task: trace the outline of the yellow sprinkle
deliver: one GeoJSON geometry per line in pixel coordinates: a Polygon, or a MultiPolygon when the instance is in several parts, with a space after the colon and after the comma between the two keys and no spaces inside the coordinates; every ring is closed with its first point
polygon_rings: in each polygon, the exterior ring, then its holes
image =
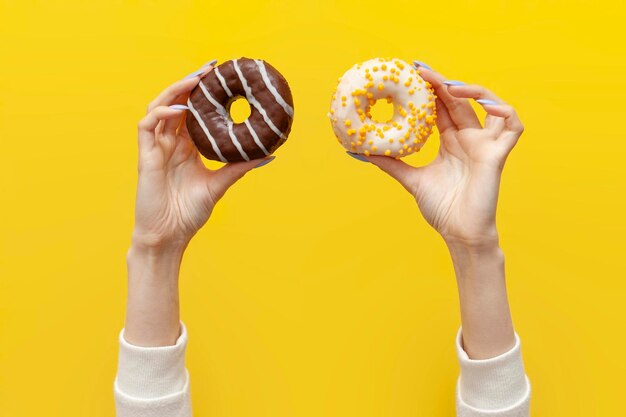
{"type": "Polygon", "coordinates": [[[405,154],[404,153],[404,150],[402,149],[401,149],[397,152],[401,155],[405,154]]]}
{"type": "Polygon", "coordinates": [[[357,98],[355,98],[354,101],[355,106],[360,106],[360,100],[357,98]]]}
{"type": "Polygon", "coordinates": [[[333,111],[335,110],[331,108],[330,110],[330,114],[334,114],[335,111],[333,111]]]}
{"type": "Polygon", "coordinates": [[[342,96],[341,100],[344,101],[348,100],[347,99],[347,97],[346,96],[342,96]]]}
{"type": "Polygon", "coordinates": [[[387,67],[384,63],[382,66],[381,64],[381,68],[383,71],[387,70],[387,67]]]}
{"type": "Polygon", "coordinates": [[[436,102],[432,101],[428,103],[427,108],[433,108],[435,107],[435,103],[436,102]]]}
{"type": "Polygon", "coordinates": [[[387,131],[390,130],[391,127],[387,125],[383,127],[383,131],[387,131]]]}
{"type": "Polygon", "coordinates": [[[384,85],[383,83],[379,83],[377,87],[379,91],[385,90],[384,89],[384,85]]]}
{"type": "Polygon", "coordinates": [[[354,129],[348,129],[347,132],[348,135],[350,136],[355,134],[356,132],[356,130],[354,129]]]}
{"type": "Polygon", "coordinates": [[[367,143],[370,145],[374,144],[373,143],[373,140],[369,140],[367,143]]]}
{"type": "Polygon", "coordinates": [[[367,150],[365,150],[364,153],[366,156],[370,156],[370,152],[367,150]]]}
{"type": "Polygon", "coordinates": [[[387,156],[388,156],[392,153],[391,152],[390,150],[386,150],[384,154],[387,156]]]}
{"type": "Polygon", "coordinates": [[[346,107],[346,103],[344,102],[342,102],[342,107],[346,107]]]}
{"type": "Polygon", "coordinates": [[[389,139],[389,143],[393,143],[395,141],[393,139],[389,139]]]}
{"type": "Polygon", "coordinates": [[[390,78],[386,75],[384,77],[383,75],[383,80],[386,81],[390,78]]]}
{"type": "Polygon", "coordinates": [[[344,122],[345,126],[350,127],[351,125],[351,121],[350,119],[346,119],[344,122]]]}
{"type": "Polygon", "coordinates": [[[359,140],[358,142],[357,140],[357,145],[360,146],[364,143],[363,142],[359,140]]]}
{"type": "Polygon", "coordinates": [[[419,140],[418,139],[414,139],[413,142],[414,144],[418,144],[419,142],[419,140]]]}
{"type": "Polygon", "coordinates": [[[371,150],[373,151],[371,152],[376,152],[377,151],[377,147],[376,146],[372,146],[371,150]]]}
{"type": "Polygon", "coordinates": [[[373,72],[377,72],[378,71],[378,67],[376,66],[375,66],[372,68],[373,72]]]}

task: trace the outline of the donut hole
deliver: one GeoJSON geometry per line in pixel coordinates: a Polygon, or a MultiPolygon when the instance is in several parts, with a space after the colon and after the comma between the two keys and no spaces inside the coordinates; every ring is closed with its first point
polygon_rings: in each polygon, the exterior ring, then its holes
{"type": "Polygon", "coordinates": [[[236,97],[230,104],[229,108],[229,112],[230,116],[234,123],[244,123],[248,118],[251,114],[251,109],[250,105],[246,99],[242,97],[236,97]]]}
{"type": "Polygon", "coordinates": [[[394,112],[394,107],[393,103],[386,99],[378,99],[369,109],[371,116],[374,121],[384,123],[391,120],[393,116],[394,112]]]}

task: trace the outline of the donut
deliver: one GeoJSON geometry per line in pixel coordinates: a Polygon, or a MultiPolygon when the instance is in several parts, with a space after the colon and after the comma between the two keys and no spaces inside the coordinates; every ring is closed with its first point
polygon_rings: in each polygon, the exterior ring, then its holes
{"type": "Polygon", "coordinates": [[[225,61],[203,77],[191,93],[187,103],[189,108],[186,123],[190,136],[201,154],[208,159],[224,162],[247,161],[265,157],[271,154],[286,141],[291,129],[294,111],[292,95],[287,81],[275,68],[265,61],[246,58],[225,61]],[[230,105],[239,98],[245,98],[250,105],[251,115],[242,123],[235,123],[230,116],[230,105]]]}
{"type": "Polygon", "coordinates": [[[340,144],[350,152],[371,155],[382,155],[399,158],[409,155],[420,150],[432,132],[436,117],[435,96],[432,86],[421,78],[419,70],[399,59],[375,58],[354,66],[341,77],[332,98],[329,116],[335,134],[340,144]],[[385,122],[373,120],[369,109],[380,99],[385,99],[394,106],[393,117],[385,122]]]}

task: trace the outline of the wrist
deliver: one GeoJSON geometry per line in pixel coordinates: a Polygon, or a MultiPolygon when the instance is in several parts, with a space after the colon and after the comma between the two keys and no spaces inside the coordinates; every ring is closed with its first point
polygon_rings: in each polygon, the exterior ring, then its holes
{"type": "Polygon", "coordinates": [[[458,284],[461,285],[467,282],[482,282],[504,279],[504,254],[496,239],[495,241],[485,242],[479,245],[468,245],[464,243],[446,241],[456,274],[458,284]],[[485,271],[492,271],[494,270],[502,271],[502,273],[485,273],[485,271]]]}
{"type": "Polygon", "coordinates": [[[473,234],[470,236],[461,236],[446,234],[441,234],[448,248],[452,252],[465,252],[469,254],[479,255],[489,253],[499,248],[499,237],[496,226],[491,227],[487,230],[478,234],[473,234]]]}
{"type": "Polygon", "coordinates": [[[126,256],[129,275],[129,280],[143,279],[148,278],[155,280],[176,281],[177,279],[185,248],[181,245],[146,246],[133,241],[128,251],[126,256]]]}
{"type": "Polygon", "coordinates": [[[183,252],[187,246],[190,240],[185,238],[172,236],[166,237],[156,233],[149,233],[139,230],[136,226],[132,233],[131,246],[145,253],[154,253],[183,252]]]}

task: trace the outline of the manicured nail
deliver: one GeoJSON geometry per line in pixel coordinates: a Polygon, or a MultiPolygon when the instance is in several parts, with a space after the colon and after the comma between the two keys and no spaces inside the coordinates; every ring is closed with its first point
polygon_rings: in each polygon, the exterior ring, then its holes
{"type": "Polygon", "coordinates": [[[362,155],[358,154],[347,151],[346,153],[353,158],[363,162],[370,162],[362,155]]]}
{"type": "Polygon", "coordinates": [[[188,79],[196,77],[203,74],[205,71],[204,69],[200,69],[198,70],[193,72],[185,77],[184,79],[188,79]]]}
{"type": "Polygon", "coordinates": [[[493,100],[485,99],[480,99],[476,100],[476,102],[482,105],[498,105],[499,103],[493,100]]]}
{"type": "Polygon", "coordinates": [[[415,67],[421,67],[425,68],[429,70],[432,70],[432,68],[423,62],[416,60],[414,60],[413,63],[415,67]]]}
{"type": "Polygon", "coordinates": [[[272,156],[264,160],[254,167],[255,169],[266,165],[273,161],[275,158],[275,156],[272,156]]]}
{"type": "Polygon", "coordinates": [[[175,105],[170,105],[169,108],[175,110],[179,110],[181,111],[189,109],[189,107],[185,105],[179,104],[173,104],[175,105]]]}
{"type": "Polygon", "coordinates": [[[447,81],[443,81],[443,84],[450,86],[458,86],[465,85],[465,83],[461,81],[455,80],[445,80],[447,81]]]}
{"type": "Polygon", "coordinates": [[[203,67],[200,68],[203,68],[214,65],[219,61],[216,59],[214,59],[208,62],[201,66],[203,67]]]}

